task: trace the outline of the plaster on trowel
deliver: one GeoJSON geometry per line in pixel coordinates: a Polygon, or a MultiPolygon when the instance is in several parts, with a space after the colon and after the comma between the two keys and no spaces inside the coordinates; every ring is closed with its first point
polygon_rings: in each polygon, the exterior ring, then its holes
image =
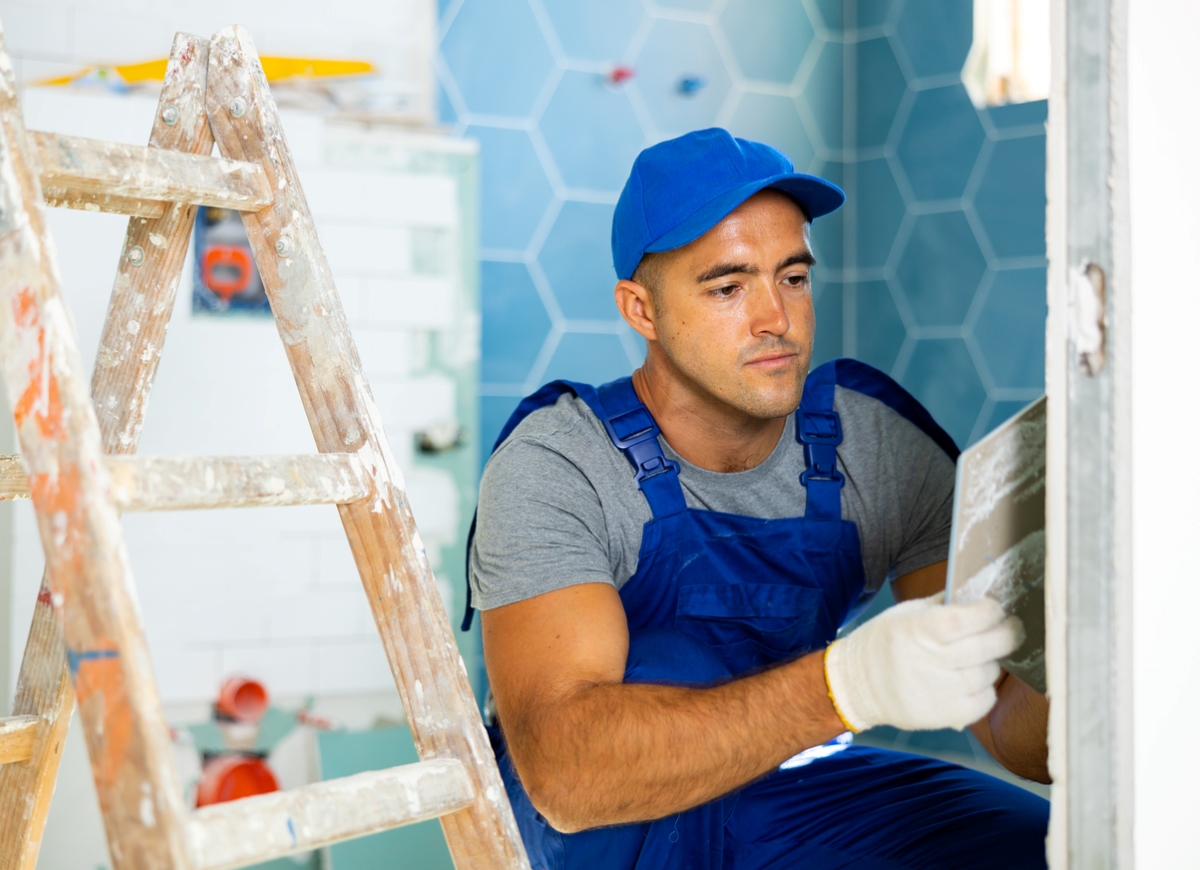
{"type": "Polygon", "coordinates": [[[1045,465],[1046,456],[1045,397],[1038,399],[960,455],[958,459],[946,596],[947,602],[971,602],[990,596],[1023,621],[1027,637],[1021,647],[1001,665],[1042,694],[1046,691],[1044,657],[1045,465]]]}

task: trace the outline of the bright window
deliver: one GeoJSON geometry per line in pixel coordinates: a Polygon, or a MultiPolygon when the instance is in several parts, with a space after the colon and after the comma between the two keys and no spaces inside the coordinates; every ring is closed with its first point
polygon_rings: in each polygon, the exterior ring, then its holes
{"type": "Polygon", "coordinates": [[[1050,84],[1050,37],[1049,0],[974,0],[974,40],[963,73],[963,81],[977,106],[993,106],[1048,99],[1050,84]]]}

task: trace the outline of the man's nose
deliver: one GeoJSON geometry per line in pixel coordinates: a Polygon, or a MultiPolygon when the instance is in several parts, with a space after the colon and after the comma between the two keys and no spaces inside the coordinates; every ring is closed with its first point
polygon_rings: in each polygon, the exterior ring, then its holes
{"type": "Polygon", "coordinates": [[[790,324],[781,293],[772,281],[758,282],[751,296],[750,326],[753,335],[772,335],[781,336],[787,333],[790,324]]]}

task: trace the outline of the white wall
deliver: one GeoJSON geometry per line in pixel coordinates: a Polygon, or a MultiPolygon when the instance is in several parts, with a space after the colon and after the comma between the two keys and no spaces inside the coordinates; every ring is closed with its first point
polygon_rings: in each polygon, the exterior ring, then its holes
{"type": "Polygon", "coordinates": [[[248,27],[260,54],[363,59],[373,62],[381,74],[375,97],[411,95],[413,115],[428,122],[434,119],[432,66],[437,12],[433,0],[203,0],[0,0],[0,22],[19,82],[29,82],[72,73],[85,65],[130,63],[167,56],[174,33],[181,31],[207,36],[233,23],[248,27]]]}
{"type": "MultiPolygon", "coordinates": [[[[316,507],[126,515],[123,523],[161,693],[166,703],[211,700],[222,676],[238,671],[258,676],[277,696],[388,691],[393,685],[335,507],[316,507]]],[[[445,374],[421,369],[421,337],[429,332],[470,330],[455,256],[440,277],[412,274],[411,229],[443,229],[455,240],[460,218],[454,177],[356,171],[329,167],[324,154],[326,123],[315,113],[284,113],[285,129],[333,272],[435,571],[440,547],[458,536],[460,496],[450,473],[413,463],[414,434],[427,426],[456,419],[456,383],[445,374]]],[[[190,259],[185,271],[139,449],[150,454],[238,454],[314,452],[314,442],[278,335],[271,318],[192,315],[190,259]]],[[[89,366],[95,356],[126,218],[53,209],[48,214],[67,300],[74,317],[83,358],[89,366]]],[[[155,106],[150,99],[41,87],[22,94],[29,127],[121,141],[144,141],[155,106]]],[[[11,597],[10,672],[13,685],[41,573],[41,548],[29,502],[17,504],[11,597]]],[[[463,141],[409,137],[415,145],[470,150],[463,141]]]]}
{"type": "Polygon", "coordinates": [[[1200,704],[1200,465],[1197,457],[1200,429],[1196,358],[1200,320],[1200,278],[1195,257],[1200,249],[1200,118],[1196,112],[1200,59],[1193,40],[1200,29],[1200,5],[1193,0],[1135,0],[1129,3],[1129,124],[1132,254],[1133,473],[1135,769],[1134,845],[1138,869],[1200,867],[1200,828],[1195,819],[1200,758],[1194,743],[1200,704]]]}

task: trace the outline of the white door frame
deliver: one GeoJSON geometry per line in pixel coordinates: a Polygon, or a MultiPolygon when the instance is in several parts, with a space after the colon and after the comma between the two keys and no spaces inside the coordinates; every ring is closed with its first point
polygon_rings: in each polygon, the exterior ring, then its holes
{"type": "Polygon", "coordinates": [[[1053,870],[1103,870],[1132,867],[1132,745],[1130,490],[1129,248],[1125,102],[1126,0],[1052,0],[1053,77],[1047,140],[1048,317],[1046,359],[1048,407],[1047,523],[1047,668],[1051,701],[1050,766],[1054,779],[1049,853],[1053,870]]]}

